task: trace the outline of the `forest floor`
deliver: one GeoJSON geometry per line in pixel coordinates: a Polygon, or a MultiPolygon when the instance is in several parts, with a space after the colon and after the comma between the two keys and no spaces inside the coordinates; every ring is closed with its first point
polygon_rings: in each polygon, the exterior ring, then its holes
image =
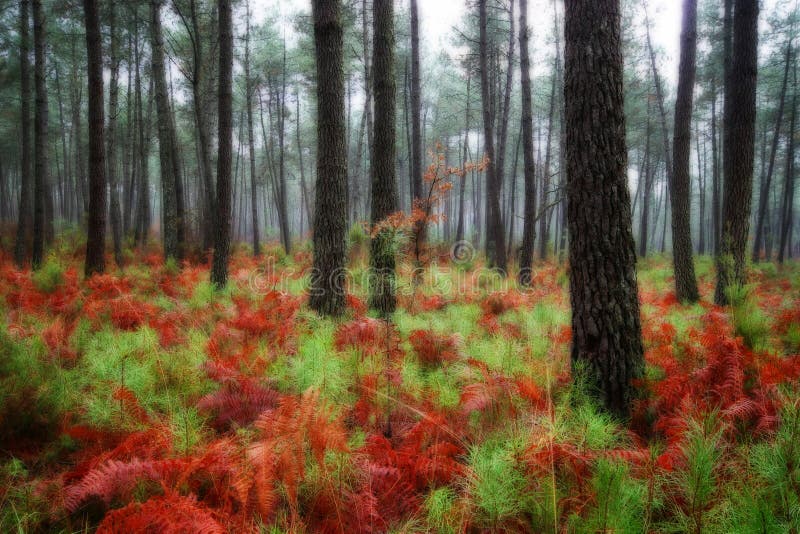
{"type": "Polygon", "coordinates": [[[399,309],[390,325],[366,314],[365,252],[352,253],[347,316],[339,320],[320,319],[306,308],[303,288],[312,258],[306,245],[287,258],[274,246],[257,262],[241,247],[233,256],[229,289],[214,293],[205,265],[166,266],[155,247],[149,255],[129,256],[125,271],[81,280],[82,248],[66,238],[38,273],[16,270],[7,255],[0,264],[0,532],[129,532],[790,532],[800,527],[800,267],[794,263],[779,271],[771,264],[752,267],[752,285],[736,295],[734,307],[720,309],[709,303],[715,276],[710,258],[696,260],[703,302],[683,307],[673,297],[670,262],[662,257],[640,261],[639,274],[647,370],[631,422],[622,425],[603,415],[570,376],[569,296],[564,268],[549,263],[537,266],[532,290],[523,291],[483,269],[479,261],[454,265],[445,258],[430,266],[416,291],[403,283],[411,279],[411,265],[401,264],[399,309]]]}

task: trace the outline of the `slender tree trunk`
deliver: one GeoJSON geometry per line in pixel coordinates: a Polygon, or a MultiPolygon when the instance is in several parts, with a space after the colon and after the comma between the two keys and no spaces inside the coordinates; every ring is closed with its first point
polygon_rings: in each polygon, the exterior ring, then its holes
{"type": "Polygon", "coordinates": [[[301,193],[303,198],[303,202],[305,206],[305,212],[310,225],[312,220],[313,204],[307,188],[304,167],[304,154],[301,141],[300,120],[301,115],[300,110],[300,97],[299,88],[297,88],[296,95],[296,138],[298,157],[300,177],[301,193]]]}
{"type": "Polygon", "coordinates": [[[20,0],[20,78],[21,82],[20,89],[21,109],[20,107],[21,132],[20,189],[17,228],[15,246],[15,262],[18,268],[22,268],[24,263],[28,246],[29,234],[32,225],[30,192],[32,191],[31,160],[30,109],[31,92],[30,83],[30,60],[29,27],[30,23],[29,10],[29,0],[20,0]]]}
{"type": "Polygon", "coordinates": [[[283,49],[283,58],[281,88],[279,96],[278,109],[278,131],[279,153],[279,187],[278,191],[279,195],[279,220],[281,233],[281,237],[284,250],[287,254],[291,251],[291,240],[288,213],[287,188],[285,166],[285,124],[286,108],[285,104],[286,88],[286,44],[284,40],[283,49]]]}
{"type": "Polygon", "coordinates": [[[314,253],[311,292],[309,303],[312,309],[323,315],[337,316],[342,314],[345,306],[344,281],[344,268],[346,256],[347,182],[347,159],[345,122],[343,33],[341,0],[312,0],[317,78],[326,82],[317,84],[318,119],[317,124],[317,177],[313,239],[314,253]]]}
{"type": "Polygon", "coordinates": [[[648,236],[649,218],[653,180],[651,147],[652,127],[650,112],[650,106],[648,101],[647,112],[647,121],[645,139],[645,150],[643,167],[644,171],[642,201],[640,213],[639,242],[639,256],[643,258],[647,256],[648,248],[648,236]]]}
{"type": "Polygon", "coordinates": [[[675,113],[674,134],[674,171],[672,174],[671,197],[673,257],[676,295],[680,302],[695,303],[699,298],[694,268],[690,218],[691,208],[691,183],[690,168],[691,146],[691,125],[694,87],[696,70],[697,24],[697,0],[684,0],[678,87],[675,113]]]}
{"type": "MultiPolygon", "coordinates": [[[[187,31],[190,35],[193,53],[193,66],[191,82],[194,113],[200,152],[200,162],[202,181],[204,213],[209,217],[203,227],[203,251],[209,251],[213,245],[216,213],[214,183],[211,155],[211,136],[209,131],[210,127],[203,95],[209,78],[207,74],[208,70],[203,45],[204,40],[200,28],[197,10],[196,0],[190,0],[189,4],[190,12],[190,28],[187,24],[187,31]]],[[[246,69],[250,66],[246,62],[246,69]]]]}
{"type": "MultiPolygon", "coordinates": [[[[779,143],[785,105],[786,96],[790,67],[792,59],[792,46],[790,42],[786,47],[784,74],[780,96],[768,166],[764,181],[761,185],[759,199],[759,205],[752,252],[752,260],[754,263],[760,261],[760,253],[764,244],[764,229],[765,219],[768,219],[767,215],[769,194],[771,190],[771,184],[777,151],[779,143]]],[[[765,259],[770,260],[769,255],[765,259]]]]}
{"type": "Polygon", "coordinates": [[[88,114],[89,146],[89,211],[85,267],[85,274],[87,278],[96,273],[102,273],[105,269],[104,249],[105,244],[106,189],[104,142],[105,142],[104,117],[103,64],[102,43],[97,0],[84,0],[84,6],[88,68],[88,86],[87,91],[89,107],[88,114]]]}
{"type": "Polygon", "coordinates": [[[749,226],[754,160],[758,35],[758,0],[736,0],[733,25],[734,30],[733,57],[729,82],[730,90],[725,103],[725,129],[726,141],[724,145],[725,177],[721,252],[716,260],[718,276],[715,297],[716,304],[722,305],[728,302],[727,290],[731,286],[742,286],[746,283],[745,255],[749,226]]]}
{"type": "Polygon", "coordinates": [[[711,84],[712,88],[711,111],[711,130],[712,152],[712,222],[711,226],[713,255],[718,255],[720,248],[720,242],[721,234],[720,230],[721,216],[721,186],[717,128],[718,122],[716,110],[717,97],[716,82],[714,77],[712,77],[711,84]]]}
{"type": "Polygon", "coordinates": [[[179,217],[177,190],[179,160],[173,126],[172,112],[167,88],[164,59],[164,49],[161,22],[161,10],[162,0],[151,0],[152,76],[154,80],[154,88],[158,119],[158,130],[162,193],[162,209],[163,213],[162,232],[165,259],[182,260],[182,248],[179,228],[181,224],[179,217]]]}
{"type": "MultiPolygon", "coordinates": [[[[530,73],[529,40],[529,29],[527,19],[528,4],[526,0],[520,0],[520,32],[519,36],[520,50],[522,117],[523,162],[525,190],[524,207],[524,218],[522,240],[520,252],[520,268],[518,279],[520,285],[527,286],[531,284],[531,270],[536,230],[536,186],[535,167],[533,149],[532,92],[530,73]]],[[[545,235],[540,235],[540,239],[545,239],[545,235]]]]}
{"type": "Polygon", "coordinates": [[[584,373],[590,387],[611,413],[626,418],[635,394],[634,381],[642,376],[644,367],[633,236],[631,230],[630,203],[626,174],[625,128],[623,94],[623,63],[621,51],[621,28],[619,0],[565,0],[566,68],[565,103],[568,192],[568,218],[570,229],[570,283],[573,339],[572,352],[573,371],[584,373]]]}
{"type": "Polygon", "coordinates": [[[253,86],[250,71],[250,8],[248,0],[246,19],[245,54],[244,66],[245,72],[248,140],[250,170],[251,202],[251,215],[253,227],[252,237],[253,253],[256,258],[261,255],[260,244],[257,197],[257,190],[254,137],[252,100],[253,86]]]}
{"type": "Polygon", "coordinates": [[[696,147],[698,162],[698,179],[699,201],[698,247],[698,253],[705,256],[706,250],[706,197],[707,175],[707,157],[706,142],[704,137],[702,152],[700,144],[700,129],[696,122],[695,129],[696,147]]]}
{"type": "Polygon", "coordinates": [[[123,267],[122,246],[122,235],[119,193],[116,168],[116,142],[117,133],[116,129],[118,109],[119,77],[119,35],[116,25],[115,3],[111,2],[108,7],[109,11],[110,53],[110,71],[108,126],[106,134],[107,141],[106,156],[110,203],[109,210],[115,261],[118,267],[123,267]]]}
{"type": "Polygon", "coordinates": [[[47,140],[48,120],[48,107],[46,81],[46,28],[45,15],[41,0],[33,0],[34,55],[35,59],[34,74],[35,98],[34,139],[35,158],[34,163],[34,202],[32,267],[37,270],[42,264],[44,255],[45,227],[46,221],[45,217],[48,174],[47,140]]]}
{"type": "Polygon", "coordinates": [[[786,167],[784,187],[782,197],[782,205],[780,223],[780,239],[777,260],[779,264],[783,263],[787,254],[791,259],[791,230],[793,223],[794,187],[796,136],[796,129],[798,105],[797,70],[797,63],[795,57],[794,72],[794,90],[791,104],[790,117],[790,126],[787,135],[786,167]]]}
{"type": "Polygon", "coordinates": [[[461,171],[459,183],[459,195],[458,218],[455,243],[459,243],[464,240],[465,230],[465,201],[467,156],[469,149],[470,117],[471,73],[468,69],[467,78],[465,114],[465,126],[463,150],[461,165],[461,171]]]}
{"type": "MultiPolygon", "coordinates": [[[[374,144],[372,150],[372,184],[371,221],[374,228],[397,210],[397,195],[395,161],[396,157],[395,136],[396,108],[395,104],[396,86],[394,70],[394,0],[374,0],[373,9],[373,78],[375,106],[375,119],[374,144]]],[[[370,307],[376,310],[384,317],[388,317],[396,309],[395,286],[395,261],[392,230],[384,228],[372,238],[370,252],[370,307]]]]}
{"type": "Polygon", "coordinates": [[[554,71],[551,83],[551,89],[548,116],[548,132],[546,137],[545,158],[544,167],[542,173],[542,189],[540,193],[540,197],[542,209],[541,218],[539,222],[539,257],[542,261],[547,259],[549,234],[549,215],[551,211],[548,205],[549,195],[551,184],[552,135],[554,127],[554,121],[556,98],[556,88],[557,78],[554,71]]]}
{"type": "Polygon", "coordinates": [[[500,185],[498,181],[499,172],[498,164],[495,160],[493,119],[492,106],[490,94],[488,64],[488,45],[487,26],[488,22],[487,5],[487,0],[478,0],[480,23],[480,66],[482,103],[485,152],[489,161],[487,167],[487,188],[490,212],[488,215],[489,221],[487,233],[493,235],[494,253],[491,259],[491,265],[502,273],[507,273],[507,268],[505,238],[500,209],[500,185]]]}
{"type": "Polygon", "coordinates": [[[211,275],[211,282],[218,288],[223,288],[227,283],[231,233],[231,171],[232,149],[232,122],[233,118],[232,103],[233,34],[232,23],[232,9],[231,0],[218,0],[219,56],[218,125],[218,137],[219,145],[217,165],[217,179],[216,202],[217,211],[213,260],[211,275]]]}

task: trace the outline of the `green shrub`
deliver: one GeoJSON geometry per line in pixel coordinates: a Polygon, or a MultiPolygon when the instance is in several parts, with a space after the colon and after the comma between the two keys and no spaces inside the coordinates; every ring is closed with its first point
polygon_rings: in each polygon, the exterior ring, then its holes
{"type": "Polygon", "coordinates": [[[591,483],[596,502],[584,513],[584,517],[573,515],[570,519],[571,527],[570,532],[583,533],[609,532],[620,533],[639,533],[644,531],[644,500],[647,492],[642,482],[636,480],[631,477],[629,467],[624,462],[600,459],[596,462],[591,483]]]}
{"type": "Polygon", "coordinates": [[[731,308],[734,327],[736,335],[742,337],[743,341],[747,347],[753,349],[763,347],[767,340],[769,333],[769,326],[767,318],[758,306],[753,294],[754,287],[750,285],[746,286],[732,285],[726,290],[731,308]]]}
{"type": "Polygon", "coordinates": [[[33,272],[32,277],[33,283],[39,292],[48,293],[53,293],[63,283],[64,277],[64,266],[57,260],[51,256],[45,262],[38,270],[33,272]]]}

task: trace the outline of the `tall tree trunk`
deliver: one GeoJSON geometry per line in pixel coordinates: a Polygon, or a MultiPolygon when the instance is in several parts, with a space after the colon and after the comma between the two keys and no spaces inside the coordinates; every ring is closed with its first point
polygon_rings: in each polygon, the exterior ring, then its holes
{"type": "MultiPolygon", "coordinates": [[[[411,166],[412,188],[413,193],[412,200],[412,213],[415,206],[425,211],[425,206],[418,205],[424,200],[423,181],[421,100],[421,83],[419,38],[419,17],[417,0],[410,0],[411,36],[411,72],[410,85],[411,123],[411,145],[412,151],[411,166]]],[[[414,245],[414,254],[418,270],[427,232],[427,221],[421,219],[416,222],[414,245]]]]}
{"type": "Polygon", "coordinates": [[[647,119],[645,139],[645,150],[643,168],[644,175],[643,182],[642,205],[640,209],[639,244],[639,257],[646,257],[648,250],[648,233],[651,198],[653,181],[651,145],[652,127],[649,102],[648,101],[647,112],[647,119]]]}
{"type": "MultiPolygon", "coordinates": [[[[533,149],[532,92],[530,75],[529,30],[527,19],[528,4],[526,0],[520,0],[519,32],[521,81],[522,91],[521,97],[522,103],[522,133],[524,184],[525,195],[524,200],[524,218],[522,240],[520,252],[520,268],[518,279],[520,285],[527,286],[531,284],[531,270],[536,230],[536,186],[535,167],[533,149]]],[[[540,235],[540,239],[545,239],[545,235],[540,235]]]]}
{"type": "Polygon", "coordinates": [[[248,140],[250,171],[251,201],[251,215],[253,227],[252,236],[253,254],[257,257],[261,255],[260,244],[258,215],[257,194],[257,188],[253,120],[253,102],[252,104],[253,84],[250,72],[250,6],[248,0],[247,4],[245,46],[245,57],[244,64],[245,74],[246,96],[248,140]]]}
{"type": "Polygon", "coordinates": [[[122,246],[122,235],[119,193],[116,168],[116,129],[118,109],[118,97],[119,89],[118,85],[119,71],[119,33],[116,26],[116,9],[113,1],[108,5],[109,13],[110,51],[110,71],[108,126],[106,134],[107,142],[106,156],[110,203],[109,210],[115,261],[118,267],[123,267],[122,246]]]}
{"type": "Polygon", "coordinates": [[[626,418],[636,393],[633,382],[642,376],[644,367],[633,236],[631,230],[630,201],[627,183],[622,59],[619,0],[565,0],[566,71],[565,83],[568,216],[570,237],[570,283],[573,339],[572,350],[573,371],[583,371],[590,387],[611,413],[626,418]]]}
{"type": "Polygon", "coordinates": [[[218,123],[218,139],[219,145],[217,167],[216,208],[217,206],[215,237],[211,281],[216,288],[223,288],[227,283],[229,255],[231,242],[231,171],[232,149],[232,122],[233,118],[232,103],[233,34],[232,23],[232,9],[231,0],[218,0],[219,58],[218,123]]]}
{"type": "MultiPolygon", "coordinates": [[[[547,259],[549,234],[549,223],[551,210],[548,205],[551,182],[552,137],[554,126],[554,120],[556,101],[557,77],[554,69],[553,76],[551,82],[551,89],[548,116],[548,130],[546,138],[545,157],[544,167],[542,171],[542,186],[540,194],[540,204],[542,208],[541,218],[539,222],[539,257],[542,261],[547,259]]],[[[556,62],[558,62],[560,57],[560,52],[558,49],[556,62]]]]}
{"type": "Polygon", "coordinates": [[[794,72],[794,90],[791,104],[790,117],[790,126],[787,135],[786,167],[784,187],[782,197],[782,205],[780,221],[780,239],[777,260],[779,264],[783,263],[787,254],[791,258],[791,245],[790,238],[793,221],[794,191],[795,157],[796,140],[795,142],[798,105],[797,68],[797,61],[795,57],[794,72]]]}
{"type": "Polygon", "coordinates": [[[745,256],[749,225],[754,163],[754,145],[755,135],[759,0],[736,0],[733,25],[733,58],[729,82],[730,89],[725,102],[725,120],[724,167],[725,173],[722,236],[720,253],[717,257],[717,281],[715,301],[718,305],[728,304],[727,289],[732,286],[742,286],[746,283],[745,256]]]}
{"type": "Polygon", "coordinates": [[[84,6],[88,68],[88,83],[87,92],[89,108],[88,113],[89,147],[89,211],[85,267],[85,274],[87,278],[96,273],[102,273],[105,269],[104,249],[105,244],[106,188],[104,143],[105,141],[104,124],[103,60],[102,47],[102,37],[100,27],[97,0],[84,0],[84,6]]]}
{"type": "Polygon", "coordinates": [[[200,165],[201,169],[204,212],[208,218],[203,226],[202,234],[203,238],[203,251],[209,251],[213,245],[216,213],[213,171],[211,157],[211,142],[210,127],[205,104],[206,100],[203,95],[206,89],[208,67],[206,61],[199,21],[196,0],[189,0],[190,17],[186,29],[191,38],[193,63],[191,83],[194,114],[200,152],[200,165]]]}
{"type": "Polygon", "coordinates": [[[151,0],[151,6],[152,73],[158,119],[159,154],[162,188],[162,233],[165,259],[182,260],[182,245],[180,241],[180,226],[177,191],[179,161],[171,109],[165,72],[163,39],[161,21],[161,12],[162,0],[151,0]]]}
{"type": "Polygon", "coordinates": [[[691,183],[690,168],[691,146],[691,126],[693,99],[696,69],[697,25],[697,0],[684,0],[678,87],[675,114],[673,147],[674,151],[674,170],[672,174],[671,193],[673,257],[676,293],[678,301],[692,303],[699,299],[694,267],[690,217],[691,207],[691,183]]]}
{"type": "Polygon", "coordinates": [[[284,39],[283,48],[283,57],[281,86],[278,103],[278,131],[279,155],[278,194],[280,231],[282,243],[284,250],[287,255],[291,250],[291,237],[290,233],[288,212],[287,189],[285,166],[285,126],[286,108],[285,104],[286,92],[286,72],[287,68],[286,51],[286,44],[284,39]]]}
{"type": "Polygon", "coordinates": [[[46,81],[46,30],[45,15],[41,0],[33,0],[34,56],[35,60],[34,71],[35,101],[34,134],[34,148],[35,152],[34,169],[34,183],[33,240],[32,263],[33,268],[37,269],[41,266],[44,254],[45,226],[46,222],[45,217],[48,174],[47,140],[48,120],[48,107],[46,81]]]}
{"type": "Polygon", "coordinates": [[[465,229],[465,197],[467,170],[466,171],[469,148],[470,118],[471,73],[468,68],[467,77],[466,97],[465,110],[465,125],[461,166],[461,171],[459,183],[459,194],[458,217],[455,242],[458,243],[464,241],[465,229]]]}
{"type": "MultiPolygon", "coordinates": [[[[792,44],[788,43],[786,47],[784,74],[775,125],[768,167],[765,177],[760,189],[759,202],[752,253],[752,260],[754,263],[759,261],[764,239],[764,226],[767,215],[768,200],[771,189],[771,184],[776,156],[780,138],[780,133],[782,125],[790,67],[792,59],[792,44]]],[[[770,260],[769,255],[765,259],[770,260]]]]}
{"type": "Polygon", "coordinates": [[[29,27],[30,23],[29,10],[29,0],[20,0],[20,89],[21,109],[20,113],[21,127],[20,188],[18,215],[18,220],[14,253],[17,267],[22,268],[24,263],[28,246],[29,234],[32,225],[30,192],[32,191],[31,160],[30,109],[31,92],[30,83],[30,60],[29,27]]]}
{"type": "Polygon", "coordinates": [[[345,305],[344,282],[344,268],[346,256],[347,182],[347,159],[345,122],[343,33],[341,0],[312,0],[317,80],[326,81],[317,85],[317,103],[318,109],[317,132],[317,171],[313,242],[314,252],[311,292],[309,303],[312,309],[323,315],[339,316],[343,313],[345,305]]]}
{"type": "Polygon", "coordinates": [[[487,172],[487,190],[489,202],[489,207],[487,235],[492,234],[494,247],[490,265],[502,273],[507,273],[507,268],[505,238],[500,209],[499,191],[500,187],[498,180],[499,173],[498,164],[495,160],[493,117],[489,80],[487,23],[488,25],[487,0],[479,0],[478,4],[480,23],[480,65],[481,87],[485,152],[488,159],[487,172]]]}
{"type": "Polygon", "coordinates": [[[698,253],[705,256],[706,250],[706,197],[707,175],[707,157],[706,142],[704,138],[703,143],[703,148],[701,153],[700,138],[700,132],[698,124],[696,122],[695,129],[696,149],[698,161],[698,179],[699,201],[698,247],[698,253]]]}
{"type": "Polygon", "coordinates": [[[721,218],[721,181],[719,160],[718,137],[717,129],[718,121],[716,110],[717,97],[716,78],[712,76],[711,85],[712,89],[711,110],[711,130],[712,152],[712,220],[711,228],[712,234],[712,252],[715,257],[719,252],[720,248],[721,228],[720,230],[721,218]]]}
{"type": "Polygon", "coordinates": [[[299,86],[296,92],[296,139],[299,167],[301,191],[305,208],[305,212],[310,225],[312,220],[313,202],[310,197],[306,183],[304,164],[304,155],[301,140],[300,119],[301,115],[300,110],[300,101],[299,86]]]}
{"type": "MultiPolygon", "coordinates": [[[[394,0],[373,0],[373,78],[375,106],[375,120],[374,143],[372,151],[372,182],[371,221],[374,228],[397,210],[397,195],[395,161],[396,157],[395,134],[396,110],[395,102],[396,88],[394,68],[394,0]]],[[[395,262],[392,229],[383,229],[372,238],[370,250],[370,307],[376,310],[384,317],[388,317],[396,308],[395,287],[395,262]]]]}

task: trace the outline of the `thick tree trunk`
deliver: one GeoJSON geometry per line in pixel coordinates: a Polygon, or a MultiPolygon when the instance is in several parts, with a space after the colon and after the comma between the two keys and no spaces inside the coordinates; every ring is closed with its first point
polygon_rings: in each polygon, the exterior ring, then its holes
{"type": "Polygon", "coordinates": [[[18,220],[14,253],[16,266],[22,268],[27,253],[29,234],[32,224],[30,195],[32,190],[31,161],[30,108],[31,93],[30,82],[30,56],[29,29],[30,22],[29,11],[29,0],[20,0],[20,92],[21,106],[20,110],[21,130],[20,189],[18,212],[18,220]]]}
{"type": "MultiPolygon", "coordinates": [[[[396,109],[395,103],[396,87],[394,68],[394,0],[374,0],[373,9],[373,78],[375,106],[375,119],[374,144],[372,150],[371,221],[374,228],[397,210],[397,195],[395,161],[396,157],[395,135],[396,109]]],[[[370,307],[376,310],[384,317],[388,317],[396,309],[395,286],[395,258],[392,229],[383,229],[372,238],[370,252],[370,307]]]]}
{"type": "Polygon", "coordinates": [[[211,282],[218,288],[223,288],[227,282],[231,234],[231,171],[232,149],[232,122],[233,118],[232,103],[233,34],[232,23],[232,9],[231,0],[218,0],[219,49],[218,132],[219,151],[218,149],[216,203],[217,210],[213,260],[211,275],[211,282]]]}
{"type": "Polygon", "coordinates": [[[644,366],[633,237],[631,230],[630,203],[626,174],[625,126],[623,96],[623,64],[621,50],[619,0],[565,0],[566,80],[565,86],[568,213],[570,240],[570,281],[573,341],[572,352],[573,371],[577,374],[583,372],[589,386],[611,413],[626,418],[636,393],[633,382],[643,376],[644,366]]]}
{"type": "Polygon", "coordinates": [[[697,0],[684,0],[678,87],[675,114],[673,150],[674,172],[672,173],[671,196],[673,258],[676,295],[680,302],[695,303],[699,298],[694,266],[690,219],[691,207],[691,183],[690,168],[691,146],[691,125],[694,87],[696,71],[697,24],[697,0]]]}
{"type": "MultiPolygon", "coordinates": [[[[519,36],[520,50],[522,117],[522,132],[524,187],[525,193],[523,214],[524,218],[522,240],[520,252],[520,268],[518,279],[520,285],[527,286],[531,284],[531,270],[536,230],[536,186],[535,167],[533,149],[532,92],[530,75],[529,30],[527,19],[527,0],[520,0],[520,32],[519,36]]],[[[540,235],[540,239],[545,239],[544,235],[540,235]]]]}
{"type": "Polygon", "coordinates": [[[502,273],[507,273],[507,264],[505,239],[500,208],[500,185],[498,181],[499,173],[498,164],[495,160],[493,117],[489,77],[487,23],[488,25],[487,0],[479,0],[480,50],[480,56],[479,67],[481,79],[481,87],[485,152],[488,159],[487,172],[487,186],[489,213],[488,214],[487,235],[492,235],[493,251],[490,261],[490,265],[502,273]]]}
{"type": "Polygon", "coordinates": [[[152,73],[158,119],[159,154],[162,188],[162,233],[165,259],[182,260],[182,244],[180,240],[180,226],[177,191],[179,161],[173,124],[172,111],[169,99],[164,60],[164,49],[161,22],[161,10],[162,0],[151,0],[152,73]]]}
{"type": "Polygon", "coordinates": [[[347,159],[345,122],[343,33],[341,0],[312,0],[313,12],[317,79],[325,83],[317,83],[317,103],[318,109],[317,132],[317,174],[313,241],[314,253],[311,292],[309,303],[312,309],[323,315],[339,316],[343,313],[345,305],[344,268],[346,256],[347,186],[347,159]]]}
{"type": "Polygon", "coordinates": [[[88,68],[88,86],[87,91],[89,108],[88,113],[89,147],[89,211],[85,267],[85,274],[87,278],[96,273],[103,273],[105,268],[104,252],[105,246],[106,198],[105,155],[103,71],[102,37],[100,27],[97,0],[84,0],[84,6],[88,68]]]}
{"type": "Polygon", "coordinates": [[[107,139],[106,155],[110,205],[109,212],[115,261],[118,267],[123,267],[121,214],[116,167],[116,127],[117,121],[119,88],[118,84],[119,74],[119,33],[116,26],[116,10],[114,2],[108,5],[109,12],[110,52],[110,68],[111,72],[109,90],[109,101],[108,124],[106,135],[107,139]]]}
{"type": "Polygon", "coordinates": [[[33,0],[34,55],[35,59],[34,74],[35,99],[34,136],[35,159],[34,164],[34,180],[33,240],[32,263],[33,268],[37,269],[41,266],[44,255],[45,226],[46,222],[45,216],[48,175],[47,133],[48,129],[48,107],[46,81],[46,30],[45,15],[41,0],[33,0]]]}
{"type": "MultiPolygon", "coordinates": [[[[760,261],[760,254],[764,240],[764,230],[765,218],[767,218],[768,202],[777,151],[779,143],[785,105],[786,96],[790,67],[792,59],[792,46],[791,43],[786,46],[784,76],[780,96],[768,166],[767,171],[760,189],[759,202],[752,253],[752,260],[754,263],[760,261]]],[[[770,260],[769,255],[765,259],[770,260]]]]}
{"type": "Polygon", "coordinates": [[[723,216],[721,250],[717,257],[717,270],[718,276],[715,297],[715,302],[720,305],[728,303],[727,289],[732,286],[742,286],[746,283],[745,254],[748,236],[754,164],[758,35],[758,0],[736,0],[734,14],[733,58],[725,105],[725,125],[724,162],[725,172],[723,216]]]}

